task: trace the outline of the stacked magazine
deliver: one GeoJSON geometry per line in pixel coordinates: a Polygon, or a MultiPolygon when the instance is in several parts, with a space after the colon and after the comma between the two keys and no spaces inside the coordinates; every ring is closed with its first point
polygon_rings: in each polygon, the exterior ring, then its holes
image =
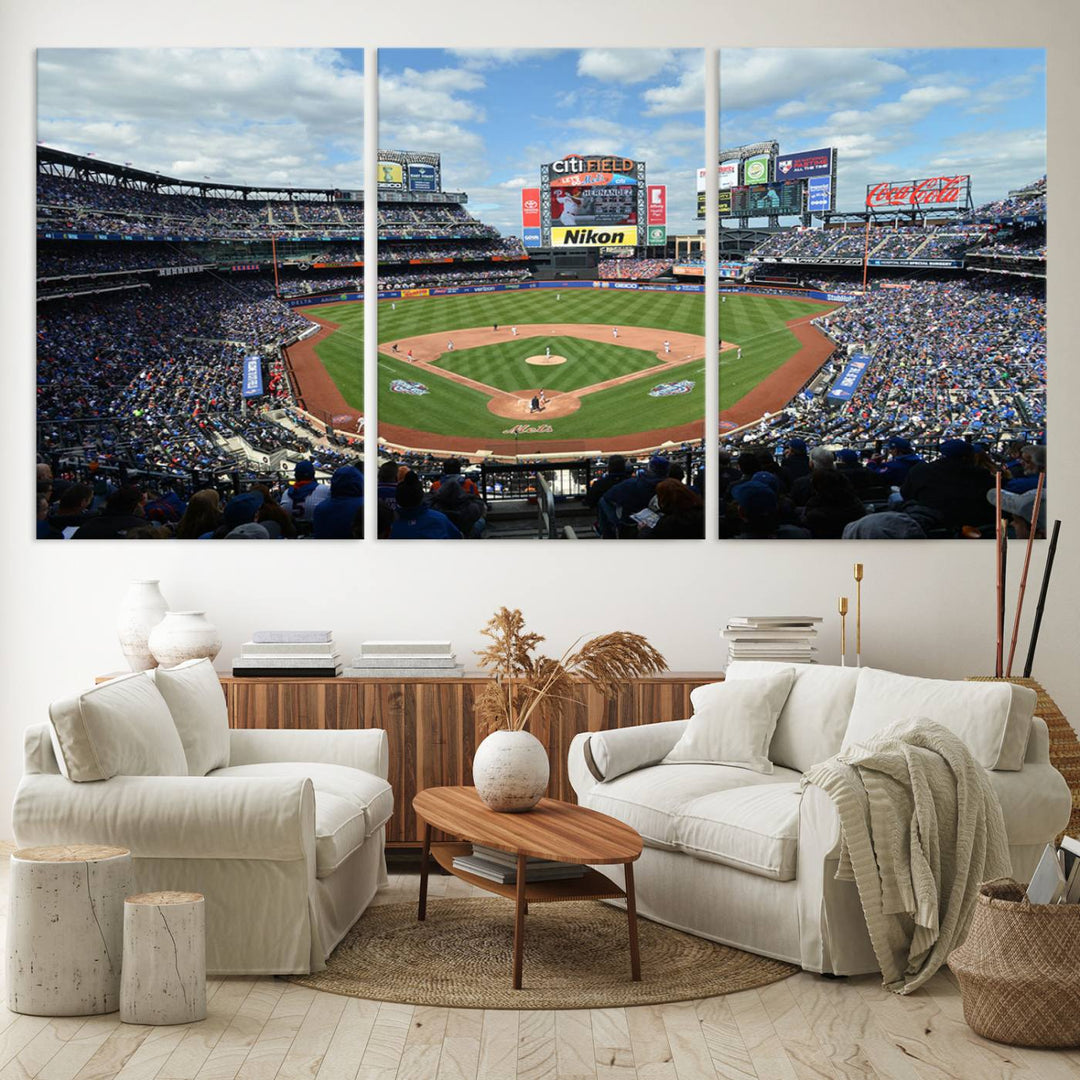
{"type": "Polygon", "coordinates": [[[1080,840],[1064,835],[1058,848],[1051,844],[1047,845],[1027,888],[1027,899],[1032,904],[1080,903],[1080,840]]]}
{"type": "Polygon", "coordinates": [[[332,630],[271,630],[255,632],[251,641],[242,644],[240,657],[232,659],[233,676],[250,677],[336,677],[342,673],[341,657],[333,640],[332,630]]]}
{"type": "MultiPolygon", "coordinates": [[[[471,855],[458,855],[453,860],[454,868],[497,883],[506,884],[516,884],[517,874],[517,855],[474,843],[471,855]]],[[[537,882],[580,878],[588,871],[586,866],[539,859],[529,857],[527,861],[526,882],[537,882]]]]}
{"type": "Polygon", "coordinates": [[[345,671],[346,676],[368,678],[400,678],[404,679],[461,677],[464,665],[457,663],[450,641],[370,640],[362,643],[360,652],[345,671]]]}
{"type": "Polygon", "coordinates": [[[816,624],[822,621],[821,617],[776,615],[737,617],[730,619],[722,633],[728,644],[728,661],[747,660],[805,664],[813,663],[814,644],[817,634],[816,624]]]}

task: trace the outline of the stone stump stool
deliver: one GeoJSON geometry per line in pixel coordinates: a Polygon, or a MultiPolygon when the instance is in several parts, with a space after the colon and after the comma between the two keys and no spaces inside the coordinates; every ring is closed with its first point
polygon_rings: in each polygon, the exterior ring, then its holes
{"type": "Polygon", "coordinates": [[[19,849],[11,856],[7,937],[7,1000],[10,1011],[34,1015],[63,1016],[109,1013],[119,1009],[124,898],[133,888],[132,856],[126,848],[97,845],[58,845],[19,849]]]}
{"type": "Polygon", "coordinates": [[[125,1023],[152,1025],[185,1024],[205,1019],[207,1013],[206,996],[205,903],[202,893],[162,891],[128,896],[124,903],[123,944],[124,958],[120,1000],[120,1020],[125,1023]]]}

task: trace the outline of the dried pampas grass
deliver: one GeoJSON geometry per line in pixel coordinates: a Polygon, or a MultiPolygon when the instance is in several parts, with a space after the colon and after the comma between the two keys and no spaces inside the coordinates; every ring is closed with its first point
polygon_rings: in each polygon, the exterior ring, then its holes
{"type": "Polygon", "coordinates": [[[534,652],[544,640],[543,636],[527,631],[521,610],[502,607],[481,631],[492,643],[478,654],[480,666],[492,672],[493,680],[483,689],[476,702],[476,714],[483,730],[523,730],[541,705],[549,715],[561,715],[568,705],[579,704],[572,695],[574,681],[583,680],[609,698],[621,683],[631,678],[654,674],[667,668],[665,658],[641,635],[618,631],[591,638],[579,646],[580,638],[571,645],[558,660],[534,652]]]}

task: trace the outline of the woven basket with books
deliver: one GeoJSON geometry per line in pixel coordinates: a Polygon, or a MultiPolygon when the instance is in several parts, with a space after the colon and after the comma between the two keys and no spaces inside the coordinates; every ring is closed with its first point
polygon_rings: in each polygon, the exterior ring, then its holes
{"type": "Polygon", "coordinates": [[[972,925],[964,944],[949,956],[949,965],[960,981],[965,1019],[974,1031],[988,1039],[1012,1045],[1047,1048],[1080,1046],[1080,904],[1030,904],[1024,886],[1007,878],[982,885],[972,925]]]}

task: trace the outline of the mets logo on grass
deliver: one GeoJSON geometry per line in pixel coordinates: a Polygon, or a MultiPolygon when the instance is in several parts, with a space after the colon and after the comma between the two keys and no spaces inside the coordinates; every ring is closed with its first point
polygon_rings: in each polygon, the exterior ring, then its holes
{"type": "Polygon", "coordinates": [[[390,390],[394,392],[416,396],[428,394],[429,390],[425,384],[402,379],[393,379],[390,384],[390,390]]]}
{"type": "Polygon", "coordinates": [[[682,380],[672,383],[662,383],[652,388],[649,392],[649,396],[657,398],[673,396],[689,393],[694,389],[696,383],[692,380],[682,380]]]}

